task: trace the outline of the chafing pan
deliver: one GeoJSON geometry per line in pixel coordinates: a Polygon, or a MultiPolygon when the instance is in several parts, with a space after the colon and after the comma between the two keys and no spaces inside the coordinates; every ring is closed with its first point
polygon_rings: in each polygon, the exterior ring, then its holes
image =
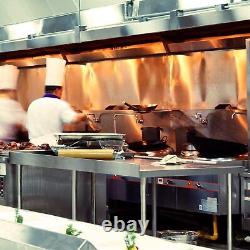
{"type": "Polygon", "coordinates": [[[89,141],[94,140],[92,141],[101,140],[122,140],[125,138],[125,134],[109,133],[56,133],[54,135],[58,141],[63,140],[84,140],[89,141]]]}

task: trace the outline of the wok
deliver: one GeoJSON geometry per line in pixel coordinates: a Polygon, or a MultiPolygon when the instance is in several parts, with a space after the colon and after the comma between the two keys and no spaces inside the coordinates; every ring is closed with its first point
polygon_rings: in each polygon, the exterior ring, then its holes
{"type": "Polygon", "coordinates": [[[151,143],[144,141],[137,141],[130,143],[129,144],[129,149],[134,151],[137,152],[141,152],[156,151],[163,150],[168,151],[172,153],[175,151],[171,148],[171,147],[167,145],[165,141],[161,140],[162,141],[154,142],[149,142],[151,143]]]}
{"type": "Polygon", "coordinates": [[[239,143],[228,141],[209,138],[198,136],[196,134],[190,133],[192,134],[188,134],[188,142],[192,143],[194,146],[199,152],[201,157],[213,158],[228,157],[234,157],[248,152],[248,148],[247,145],[239,143]]]}
{"type": "Polygon", "coordinates": [[[157,104],[141,105],[132,105],[126,102],[124,102],[124,105],[128,106],[130,109],[135,111],[139,113],[147,113],[152,111],[155,110],[158,105],[157,104]]]}

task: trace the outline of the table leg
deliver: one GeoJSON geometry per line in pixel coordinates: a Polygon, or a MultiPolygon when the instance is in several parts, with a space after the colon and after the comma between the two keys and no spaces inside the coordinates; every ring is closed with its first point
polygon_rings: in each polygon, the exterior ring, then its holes
{"type": "Polygon", "coordinates": [[[96,224],[96,175],[95,173],[91,173],[91,199],[92,215],[92,223],[95,224],[96,224]]]}
{"type": "Polygon", "coordinates": [[[229,173],[227,175],[227,196],[228,206],[227,223],[227,248],[228,250],[232,250],[232,175],[233,174],[229,173]]]}
{"type": "Polygon", "coordinates": [[[153,236],[156,236],[157,230],[157,178],[152,178],[152,228],[153,236]]]}
{"type": "Polygon", "coordinates": [[[76,220],[76,172],[74,169],[72,172],[72,219],[75,220],[76,220]]]}
{"type": "Polygon", "coordinates": [[[20,209],[21,209],[22,206],[21,201],[21,165],[17,165],[17,208],[20,209]]]}
{"type": "Polygon", "coordinates": [[[143,226],[147,225],[146,224],[146,178],[144,177],[143,176],[140,180],[140,187],[141,209],[141,221],[143,226]]]}

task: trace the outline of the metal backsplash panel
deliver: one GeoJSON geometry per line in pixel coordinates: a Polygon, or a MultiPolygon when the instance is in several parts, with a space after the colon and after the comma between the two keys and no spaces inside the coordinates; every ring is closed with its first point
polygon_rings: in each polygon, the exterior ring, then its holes
{"type": "Polygon", "coordinates": [[[65,94],[67,99],[77,105],[81,104],[80,108],[100,110],[111,104],[120,104],[125,100],[130,103],[141,104],[157,103],[159,109],[212,109],[220,103],[229,103],[233,106],[237,106],[242,109],[246,109],[246,54],[245,50],[223,51],[194,53],[187,55],[183,55],[163,57],[155,57],[125,60],[109,61],[94,63],[90,63],[85,66],[69,66],[66,84],[67,90],[65,94]],[[76,74],[80,77],[75,77],[76,72],[80,69],[82,74],[76,74]],[[82,93],[81,97],[77,100],[75,95],[76,91],[78,97],[82,93]],[[74,83],[70,78],[74,75],[74,83]],[[75,73],[69,73],[72,69],[75,73]]]}
{"type": "MultiPolygon", "coordinates": [[[[106,61],[94,63],[89,63],[85,65],[67,65],[64,98],[79,109],[100,110],[112,104],[120,104],[124,101],[135,104],[141,104],[158,103],[158,109],[212,109],[219,104],[224,103],[229,103],[233,106],[242,109],[246,109],[246,50],[232,50],[230,51],[222,51],[200,52],[183,55],[154,57],[135,59],[106,61]]],[[[42,95],[45,74],[44,67],[39,68],[22,69],[19,81],[20,100],[26,109],[30,102],[34,99],[42,95]]]]}

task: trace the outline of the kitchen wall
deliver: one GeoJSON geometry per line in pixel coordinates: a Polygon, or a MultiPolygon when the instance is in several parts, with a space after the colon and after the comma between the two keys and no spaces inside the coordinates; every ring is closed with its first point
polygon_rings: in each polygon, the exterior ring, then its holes
{"type": "MultiPolygon", "coordinates": [[[[212,109],[220,103],[228,103],[242,109],[246,109],[246,50],[230,50],[228,51],[221,51],[199,52],[182,55],[141,58],[138,59],[114,60],[91,63],[84,65],[68,65],[66,72],[64,98],[79,109],[101,110],[111,104],[120,104],[124,101],[135,104],[142,104],[157,103],[159,109],[212,109]]],[[[30,68],[21,70],[19,82],[19,99],[26,110],[31,101],[39,97],[43,94],[45,72],[44,68],[30,68]]]]}

